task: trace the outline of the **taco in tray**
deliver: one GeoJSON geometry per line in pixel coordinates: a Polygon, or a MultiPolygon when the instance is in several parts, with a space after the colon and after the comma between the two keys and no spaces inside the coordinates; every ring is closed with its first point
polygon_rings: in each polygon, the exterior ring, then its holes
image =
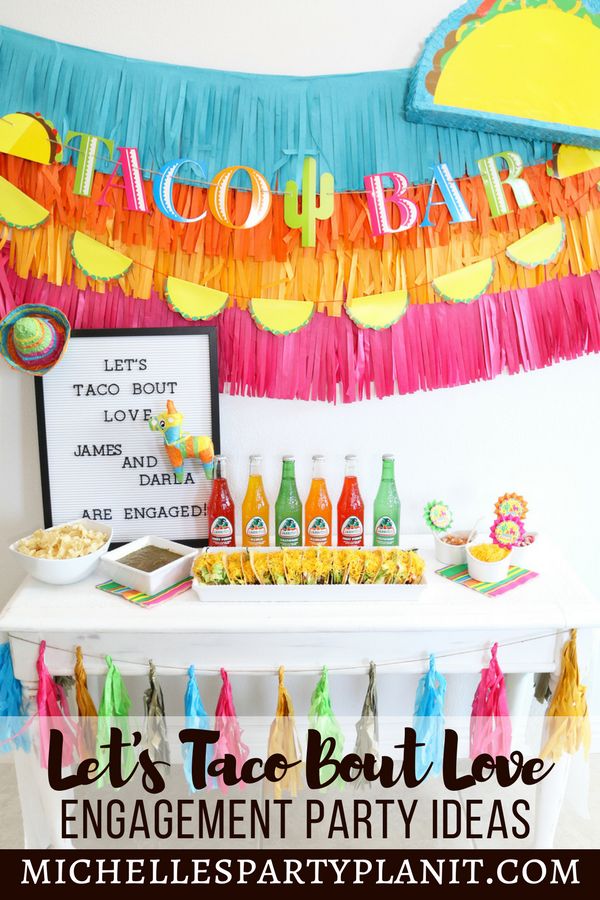
{"type": "Polygon", "coordinates": [[[210,585],[225,585],[230,583],[226,566],[225,554],[221,551],[209,551],[202,552],[195,560],[193,566],[193,572],[194,576],[200,583],[210,585]]]}
{"type": "Polygon", "coordinates": [[[329,584],[331,578],[333,562],[333,551],[328,547],[319,547],[317,554],[317,584],[329,584]]]}
{"type": "Polygon", "coordinates": [[[382,555],[381,566],[374,582],[378,583],[393,584],[398,569],[397,558],[398,550],[383,550],[382,555]]]}
{"type": "Polygon", "coordinates": [[[276,550],[267,554],[267,561],[269,570],[274,584],[278,585],[282,585],[286,584],[286,579],[283,558],[283,554],[281,550],[276,550]]]}
{"type": "Polygon", "coordinates": [[[317,583],[318,565],[318,552],[316,548],[311,547],[304,550],[302,561],[302,575],[303,573],[302,583],[306,585],[313,585],[317,583]]]}
{"type": "Polygon", "coordinates": [[[293,549],[289,548],[282,551],[285,576],[287,585],[298,585],[302,584],[302,567],[303,551],[300,549],[293,549]]]}
{"type": "Polygon", "coordinates": [[[349,555],[350,551],[343,549],[334,549],[332,553],[331,584],[342,584],[346,582],[349,562],[349,555]]]}
{"type": "Polygon", "coordinates": [[[382,560],[382,554],[381,550],[376,549],[374,550],[364,550],[364,567],[361,579],[361,583],[366,584],[371,584],[375,583],[378,574],[381,568],[382,560]]]}
{"type": "Polygon", "coordinates": [[[245,584],[249,585],[258,584],[258,580],[251,563],[248,551],[245,549],[241,555],[241,562],[245,584]]]}
{"type": "Polygon", "coordinates": [[[415,551],[407,551],[406,553],[407,561],[407,578],[405,583],[412,584],[420,584],[423,579],[425,567],[425,562],[421,556],[415,551]]]}
{"type": "Polygon", "coordinates": [[[361,549],[349,550],[350,555],[347,576],[347,583],[352,584],[361,584],[365,561],[364,551],[361,549]]]}
{"type": "Polygon", "coordinates": [[[268,558],[269,554],[255,550],[250,550],[250,562],[258,583],[262,585],[272,585],[274,582],[269,567],[268,558]]]}
{"type": "Polygon", "coordinates": [[[243,571],[242,558],[243,554],[240,552],[232,552],[234,553],[225,554],[225,565],[230,584],[240,585],[245,584],[245,580],[243,571]]]}

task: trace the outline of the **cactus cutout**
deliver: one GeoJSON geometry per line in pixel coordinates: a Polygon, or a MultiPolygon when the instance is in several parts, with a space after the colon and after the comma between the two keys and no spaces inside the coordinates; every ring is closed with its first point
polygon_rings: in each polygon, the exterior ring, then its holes
{"type": "Polygon", "coordinates": [[[306,157],[303,164],[302,187],[302,194],[300,199],[297,182],[291,180],[286,183],[284,202],[284,220],[289,227],[302,229],[302,237],[301,242],[303,247],[314,247],[316,243],[316,219],[324,220],[332,216],[334,209],[334,177],[332,173],[326,172],[320,176],[319,205],[316,201],[316,160],[312,157],[306,157]]]}

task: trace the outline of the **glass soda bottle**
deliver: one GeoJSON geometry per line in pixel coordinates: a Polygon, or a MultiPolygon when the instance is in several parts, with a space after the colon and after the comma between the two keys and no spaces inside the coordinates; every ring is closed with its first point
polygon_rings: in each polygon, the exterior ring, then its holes
{"type": "Polygon", "coordinates": [[[382,456],[382,476],[374,504],[373,521],[373,546],[398,546],[400,529],[400,501],[396,487],[394,470],[395,462],[394,455],[388,454],[382,456]]]}
{"type": "Polygon", "coordinates": [[[209,533],[209,546],[235,546],[235,506],[228,486],[226,474],[226,458],[222,456],[214,456],[214,474],[212,484],[212,489],[208,505],[209,533]]]}
{"type": "Polygon", "coordinates": [[[242,507],[242,544],[247,547],[262,546],[269,546],[269,505],[264,488],[261,469],[262,463],[262,457],[258,455],[250,456],[249,476],[247,488],[242,507]]]}
{"type": "Polygon", "coordinates": [[[302,545],[302,504],[297,488],[295,477],[295,457],[286,455],[283,459],[281,484],[275,506],[276,530],[276,545],[280,547],[296,547],[302,545]]]}
{"type": "Polygon", "coordinates": [[[332,540],[332,504],[328,492],[324,475],[324,457],[316,454],[313,458],[313,475],[310,489],[305,506],[305,546],[331,546],[332,540]]]}
{"type": "Polygon", "coordinates": [[[345,477],[340,497],[337,506],[338,547],[364,546],[364,504],[360,492],[356,472],[356,456],[348,454],[345,458],[345,477]]]}

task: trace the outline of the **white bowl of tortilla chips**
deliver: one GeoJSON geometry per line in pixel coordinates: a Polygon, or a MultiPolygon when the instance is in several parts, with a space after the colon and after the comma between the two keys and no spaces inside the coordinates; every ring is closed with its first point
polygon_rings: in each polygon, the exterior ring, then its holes
{"type": "Polygon", "coordinates": [[[13,543],[9,548],[26,572],[42,582],[60,585],[75,583],[85,578],[96,568],[102,555],[108,550],[112,536],[112,528],[104,524],[82,519],[44,529],[38,529],[32,534],[13,543]]]}

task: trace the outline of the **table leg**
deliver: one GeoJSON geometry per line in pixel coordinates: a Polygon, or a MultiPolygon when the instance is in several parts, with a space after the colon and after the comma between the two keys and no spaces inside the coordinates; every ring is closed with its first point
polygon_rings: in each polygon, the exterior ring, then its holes
{"type": "Polygon", "coordinates": [[[549,776],[537,786],[536,795],[535,821],[533,849],[552,849],[556,831],[567,787],[572,758],[569,754],[564,753],[549,776]]]}
{"type": "MultiPolygon", "coordinates": [[[[52,790],[48,784],[46,770],[40,765],[39,752],[39,722],[35,718],[29,729],[32,745],[30,752],[19,750],[14,753],[14,758],[23,824],[25,849],[45,849],[50,847],[58,849],[73,849],[72,842],[61,837],[61,800],[73,798],[73,791],[57,792],[52,790]]],[[[26,714],[30,715],[35,709],[35,701],[37,690],[37,684],[32,682],[22,683],[26,714]]]]}

